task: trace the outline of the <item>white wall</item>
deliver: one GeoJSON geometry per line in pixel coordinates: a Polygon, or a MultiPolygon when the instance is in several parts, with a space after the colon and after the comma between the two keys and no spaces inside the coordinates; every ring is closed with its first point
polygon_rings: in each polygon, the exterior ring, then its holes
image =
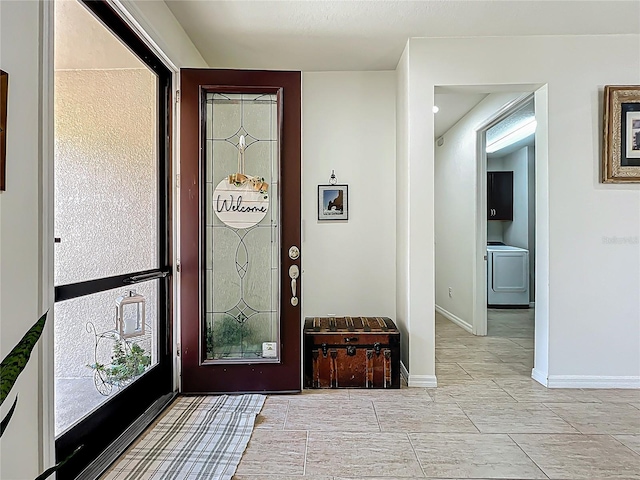
{"type": "Polygon", "coordinates": [[[428,92],[418,86],[420,79],[412,67],[414,59],[410,40],[398,66],[399,74],[406,86],[401,89],[406,97],[402,100],[407,116],[398,132],[397,141],[406,144],[397,148],[402,154],[396,169],[402,177],[402,189],[398,188],[397,207],[404,217],[398,224],[398,238],[403,238],[405,251],[399,249],[397,256],[402,265],[399,273],[405,276],[406,284],[398,294],[399,298],[406,295],[405,323],[408,327],[408,347],[403,355],[409,355],[405,366],[410,369],[408,380],[409,386],[422,387],[436,387],[435,368],[435,357],[427,352],[435,352],[435,333],[434,250],[432,246],[434,242],[434,192],[433,159],[426,163],[424,155],[429,147],[433,153],[433,88],[428,92]],[[416,125],[429,125],[428,129],[418,130],[416,125]]]}
{"type": "MultiPolygon", "coordinates": [[[[475,197],[477,178],[477,142],[475,129],[486,121],[504,106],[518,97],[519,93],[494,93],[487,96],[456,124],[443,135],[444,145],[435,148],[434,166],[435,186],[435,285],[436,305],[445,311],[461,320],[470,330],[474,320],[474,275],[476,223],[476,206],[475,197]],[[448,290],[451,286],[453,295],[449,297],[448,290]]],[[[495,159],[492,164],[496,168],[502,168],[502,159],[495,159]]],[[[504,222],[487,222],[492,225],[504,222]]]]}
{"type": "MultiPolygon", "coordinates": [[[[503,242],[504,238],[503,226],[502,222],[498,221],[487,221],[487,241],[503,242]]],[[[437,268],[437,257],[436,260],[436,270],[437,268]]]]}
{"type": "Polygon", "coordinates": [[[396,251],[396,322],[401,334],[401,354],[403,365],[408,369],[410,364],[409,351],[409,333],[410,329],[409,304],[409,221],[409,194],[408,196],[409,170],[408,145],[409,141],[409,62],[409,42],[406,47],[396,69],[396,95],[397,99],[396,114],[396,251]]]}
{"type": "Polygon", "coordinates": [[[395,257],[395,106],[395,72],[319,72],[303,74],[303,238],[301,251],[303,262],[303,310],[305,316],[336,315],[366,315],[395,317],[396,304],[395,257]],[[317,185],[326,184],[333,169],[340,184],[348,184],[349,221],[323,222],[317,221],[317,185]]]}
{"type": "MultiPolygon", "coordinates": [[[[503,157],[493,158],[489,158],[488,156],[487,161],[487,171],[499,171],[503,169],[503,157]]],[[[437,151],[436,154],[436,167],[437,169],[438,158],[437,151]]]]}
{"type": "MultiPolygon", "coordinates": [[[[7,152],[6,191],[0,194],[0,357],[4,358],[41,314],[39,293],[41,244],[39,210],[40,166],[39,73],[39,52],[40,6],[37,2],[1,1],[0,6],[0,68],[9,74],[7,126],[7,152]]],[[[41,360],[41,344],[34,351],[26,368],[3,405],[1,414],[3,418],[18,393],[19,397],[16,411],[0,442],[0,476],[3,480],[35,478],[41,469],[39,451],[39,383],[38,367],[41,360]]]]}
{"type": "MultiPolygon", "coordinates": [[[[425,177],[414,174],[414,168],[433,174],[434,153],[433,120],[423,113],[431,109],[435,85],[485,84],[539,84],[548,86],[536,93],[536,117],[548,108],[548,133],[536,135],[537,164],[536,183],[538,226],[537,237],[538,263],[549,261],[549,279],[537,277],[536,317],[540,312],[541,289],[549,287],[548,324],[548,371],[540,370],[536,351],[536,378],[555,386],[624,385],[640,385],[640,305],[637,298],[640,287],[640,251],[637,240],[640,229],[640,185],[604,185],[600,183],[601,93],[604,84],[640,84],[640,58],[637,53],[638,35],[613,36],[416,39],[410,41],[409,124],[409,149],[410,189],[417,188],[425,177]],[[607,242],[607,238],[616,236],[633,240],[628,242],[607,242]],[[544,199],[548,188],[549,203],[544,199]]],[[[425,246],[433,241],[424,211],[434,207],[424,198],[421,212],[410,210],[410,225],[421,229],[425,246]]],[[[425,257],[411,255],[411,264],[428,274],[435,266],[425,257]]],[[[433,307],[424,296],[417,295],[411,287],[410,309],[419,306],[433,307]]],[[[428,341],[420,355],[424,365],[433,360],[434,352],[428,341]]],[[[435,284],[426,277],[420,287],[423,292],[433,290],[435,284]]],[[[536,330],[536,349],[546,350],[536,330]]],[[[467,202],[473,205],[475,192],[469,190],[467,202]]],[[[539,132],[547,127],[539,122],[539,132]]]]}
{"type": "Polygon", "coordinates": [[[504,242],[505,244],[527,249],[529,248],[529,236],[528,231],[529,223],[528,166],[528,147],[524,147],[503,157],[503,171],[513,171],[513,220],[504,224],[504,242]]]}

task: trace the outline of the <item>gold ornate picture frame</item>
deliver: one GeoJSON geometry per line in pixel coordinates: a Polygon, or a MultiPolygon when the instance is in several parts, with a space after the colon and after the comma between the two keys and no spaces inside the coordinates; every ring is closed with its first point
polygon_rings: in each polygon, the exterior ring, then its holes
{"type": "Polygon", "coordinates": [[[602,166],[602,183],[640,183],[640,84],[632,86],[605,86],[604,93],[604,119],[603,126],[604,132],[602,166]]]}

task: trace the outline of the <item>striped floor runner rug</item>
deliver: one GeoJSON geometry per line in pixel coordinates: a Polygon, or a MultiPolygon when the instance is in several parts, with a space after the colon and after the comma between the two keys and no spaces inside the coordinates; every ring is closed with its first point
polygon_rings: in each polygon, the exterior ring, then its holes
{"type": "Polygon", "coordinates": [[[155,426],[148,430],[134,446],[119,459],[116,463],[102,478],[108,480],[229,480],[233,475],[250,438],[256,417],[264,403],[265,395],[236,395],[181,397],[175,402],[155,426]]]}

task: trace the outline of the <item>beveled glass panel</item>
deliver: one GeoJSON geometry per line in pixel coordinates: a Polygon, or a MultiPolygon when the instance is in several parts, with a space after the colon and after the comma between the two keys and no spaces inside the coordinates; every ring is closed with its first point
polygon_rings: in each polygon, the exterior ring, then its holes
{"type": "Polygon", "coordinates": [[[272,255],[271,230],[266,228],[257,228],[247,232],[244,243],[246,247],[246,253],[247,259],[251,259],[252,274],[245,279],[245,287],[244,298],[247,303],[260,311],[267,311],[271,310],[272,285],[271,278],[272,270],[271,268],[273,260],[272,255]]]}
{"type": "Polygon", "coordinates": [[[208,94],[207,102],[208,110],[208,115],[207,132],[210,132],[207,138],[219,140],[229,138],[236,134],[241,126],[241,95],[233,94],[228,95],[220,94],[208,94]]]}
{"type": "Polygon", "coordinates": [[[278,218],[279,209],[277,184],[279,167],[277,98],[276,94],[207,93],[205,113],[205,162],[203,176],[205,180],[203,209],[205,216],[203,249],[205,313],[203,330],[205,338],[206,360],[214,362],[279,362],[280,351],[275,358],[262,356],[265,342],[279,343],[279,266],[280,236],[278,218]],[[245,229],[233,228],[223,223],[214,212],[214,193],[217,185],[236,172],[261,179],[268,184],[269,207],[265,216],[258,224],[245,229]],[[240,137],[245,136],[244,172],[238,162],[240,137]]]}
{"type": "MultiPolygon", "coordinates": [[[[260,96],[255,96],[255,99],[244,104],[243,119],[243,124],[247,130],[254,138],[262,140],[269,140],[274,138],[273,131],[273,125],[276,123],[277,117],[270,118],[273,95],[262,95],[260,96]]],[[[251,96],[245,95],[246,98],[251,96]]]]}
{"type": "Polygon", "coordinates": [[[269,142],[259,141],[252,143],[247,147],[245,155],[245,162],[247,166],[251,166],[252,171],[251,174],[266,178],[271,175],[270,169],[271,147],[269,142]]]}

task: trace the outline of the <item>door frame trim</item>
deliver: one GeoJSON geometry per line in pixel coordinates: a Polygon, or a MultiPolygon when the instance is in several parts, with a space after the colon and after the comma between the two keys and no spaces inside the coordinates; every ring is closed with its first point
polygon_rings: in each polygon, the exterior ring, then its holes
{"type": "MultiPolygon", "coordinates": [[[[142,13],[134,3],[129,1],[125,7],[121,0],[105,0],[120,17],[123,21],[127,23],[130,29],[134,31],[147,46],[175,76],[179,72],[179,68],[175,65],[169,57],[160,47],[147,32],[130,11],[134,11],[142,16],[142,13]]],[[[175,91],[175,83],[174,88],[175,91]]]]}
{"type": "Polygon", "coordinates": [[[40,268],[39,303],[41,312],[49,311],[49,324],[43,332],[38,349],[39,358],[38,419],[39,440],[38,471],[43,471],[49,466],[55,464],[55,400],[54,393],[55,387],[54,352],[55,346],[54,329],[52,325],[54,298],[54,221],[54,159],[55,155],[54,136],[54,85],[55,81],[54,74],[55,15],[53,2],[40,2],[41,55],[40,102],[41,107],[40,144],[41,169],[40,216],[40,268]]]}

